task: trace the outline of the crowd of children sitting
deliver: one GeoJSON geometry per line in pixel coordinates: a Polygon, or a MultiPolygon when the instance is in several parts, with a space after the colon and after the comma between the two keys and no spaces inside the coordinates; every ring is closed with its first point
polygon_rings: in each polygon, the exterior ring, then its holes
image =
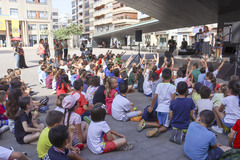
{"type": "Polygon", "coordinates": [[[8,70],[8,75],[1,79],[0,86],[0,117],[1,125],[0,134],[9,128],[15,134],[16,140],[20,145],[38,141],[37,147],[38,157],[45,160],[62,159],[83,159],[79,156],[81,150],[87,146],[94,154],[106,153],[115,150],[133,150],[133,144],[127,141],[125,136],[111,129],[105,119],[106,114],[111,115],[116,121],[140,121],[137,128],[138,132],[150,127],[155,127],[146,133],[147,137],[159,136],[163,132],[170,130],[169,140],[180,145],[185,138],[184,151],[187,157],[191,159],[219,159],[223,153],[232,148],[240,148],[240,140],[238,131],[240,130],[240,84],[238,76],[232,76],[228,84],[216,84],[216,76],[225,63],[224,59],[216,71],[212,65],[207,65],[207,59],[200,60],[202,67],[195,63],[191,67],[191,59],[187,58],[187,63],[179,68],[174,68],[174,57],[164,57],[161,65],[159,61],[159,55],[155,56],[153,60],[147,60],[145,54],[138,64],[132,63],[133,55],[126,61],[120,58],[125,53],[115,55],[109,50],[105,55],[93,56],[68,56],[67,61],[61,60],[58,66],[53,60],[46,57],[46,61],[40,60],[38,71],[40,85],[52,90],[52,94],[56,94],[57,99],[55,110],[47,111],[46,120],[46,128],[38,119],[39,111],[42,106],[47,106],[48,96],[39,101],[34,101],[31,97],[31,91],[20,77],[21,73],[20,69],[8,70]],[[152,97],[152,101],[143,111],[137,110],[133,103],[127,98],[127,94],[137,90],[148,97],[152,97]],[[216,141],[216,135],[212,132],[223,133],[229,130],[229,147],[220,145],[216,141]]]}

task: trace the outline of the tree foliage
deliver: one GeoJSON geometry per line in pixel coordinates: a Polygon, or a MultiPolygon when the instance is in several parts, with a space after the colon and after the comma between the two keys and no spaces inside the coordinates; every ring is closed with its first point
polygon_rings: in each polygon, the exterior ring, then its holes
{"type": "Polygon", "coordinates": [[[51,34],[55,35],[56,39],[60,39],[62,40],[66,39],[70,39],[71,36],[78,35],[82,35],[83,29],[83,27],[80,23],[80,25],[73,23],[71,24],[70,25],[65,27],[66,28],[60,28],[54,31],[52,29],[50,32],[46,31],[44,31],[44,34],[49,34],[47,35],[51,34]]]}

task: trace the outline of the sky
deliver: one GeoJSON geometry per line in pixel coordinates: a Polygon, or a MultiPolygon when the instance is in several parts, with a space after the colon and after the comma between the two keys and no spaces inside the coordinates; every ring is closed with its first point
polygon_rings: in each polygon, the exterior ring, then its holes
{"type": "Polygon", "coordinates": [[[71,15],[71,0],[52,0],[52,8],[58,8],[59,15],[68,13],[69,14],[71,15]]]}

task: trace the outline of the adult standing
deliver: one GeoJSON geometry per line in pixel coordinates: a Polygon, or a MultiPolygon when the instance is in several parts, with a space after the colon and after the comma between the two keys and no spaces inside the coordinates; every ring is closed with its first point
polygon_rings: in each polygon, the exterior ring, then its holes
{"type": "Polygon", "coordinates": [[[174,39],[173,40],[174,36],[171,36],[171,38],[168,42],[169,48],[169,52],[172,54],[173,53],[175,48],[177,44],[175,40],[174,39]]]}
{"type": "Polygon", "coordinates": [[[43,61],[44,59],[45,61],[45,49],[43,43],[44,45],[44,43],[43,39],[40,39],[38,49],[38,56],[39,54],[43,61]]]}
{"type": "Polygon", "coordinates": [[[202,35],[203,40],[203,44],[202,53],[203,53],[205,58],[207,58],[208,55],[210,58],[211,54],[211,47],[210,42],[211,40],[210,35],[211,37],[211,32],[209,30],[208,26],[204,26],[204,31],[202,35]]]}
{"type": "Polygon", "coordinates": [[[63,44],[64,50],[64,60],[66,61],[67,60],[68,50],[68,46],[67,39],[65,39],[63,44]]]}
{"type": "Polygon", "coordinates": [[[45,38],[44,49],[45,47],[45,56],[49,56],[50,58],[51,54],[50,56],[50,51],[48,42],[48,38],[45,38]]]}
{"type": "Polygon", "coordinates": [[[86,54],[85,53],[85,42],[83,40],[80,48],[81,53],[82,51],[82,55],[86,54]]]}
{"type": "Polygon", "coordinates": [[[63,49],[62,40],[59,40],[59,53],[60,61],[62,59],[63,51],[63,49]]]}
{"type": "Polygon", "coordinates": [[[19,46],[19,42],[15,42],[14,44],[13,53],[14,51],[15,64],[15,68],[19,68],[19,64],[20,54],[19,46]]]}
{"type": "Polygon", "coordinates": [[[197,54],[202,53],[202,48],[203,40],[202,36],[203,32],[202,34],[202,29],[200,28],[198,33],[195,34],[195,45],[194,43],[195,47],[194,45],[197,54]]]}
{"type": "Polygon", "coordinates": [[[187,40],[186,42],[185,38],[183,38],[181,49],[182,49],[186,50],[188,45],[187,40]]]}
{"type": "Polygon", "coordinates": [[[22,47],[21,48],[20,43],[18,43],[20,56],[19,61],[19,68],[30,68],[26,65],[24,51],[22,47]]]}
{"type": "Polygon", "coordinates": [[[61,58],[60,53],[60,47],[58,41],[59,40],[55,40],[54,48],[55,52],[55,63],[56,65],[56,60],[58,60],[58,64],[60,64],[60,56],[61,58]]]}
{"type": "MultiPolygon", "coordinates": [[[[219,58],[222,59],[222,52],[223,46],[223,42],[225,38],[223,35],[223,29],[221,28],[219,28],[219,30],[215,37],[215,42],[216,52],[220,51],[219,52],[219,58]]],[[[218,58],[217,56],[216,58],[218,58]]]]}

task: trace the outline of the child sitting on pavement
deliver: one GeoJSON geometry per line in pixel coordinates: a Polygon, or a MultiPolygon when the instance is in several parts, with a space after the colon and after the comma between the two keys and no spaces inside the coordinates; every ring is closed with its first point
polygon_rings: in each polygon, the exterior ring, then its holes
{"type": "Polygon", "coordinates": [[[128,121],[130,118],[135,117],[142,115],[142,112],[140,111],[134,111],[133,108],[133,103],[128,100],[126,96],[127,94],[128,89],[128,85],[124,83],[121,83],[119,86],[119,88],[120,94],[116,95],[116,96],[113,101],[112,106],[112,115],[116,120],[123,121],[128,121]]]}
{"type": "Polygon", "coordinates": [[[82,159],[79,155],[74,152],[72,152],[67,148],[66,147],[70,140],[69,136],[68,129],[67,127],[63,125],[59,125],[50,129],[49,134],[49,139],[50,143],[54,146],[51,146],[43,160],[69,160],[69,158],[73,160],[82,160],[82,159]],[[73,154],[72,155],[72,156],[69,155],[73,154]]]}
{"type": "Polygon", "coordinates": [[[172,99],[173,101],[175,98],[176,89],[174,85],[170,84],[170,82],[172,74],[171,69],[167,68],[164,68],[162,72],[162,78],[163,82],[159,84],[158,85],[154,96],[150,107],[148,108],[148,112],[152,113],[155,103],[156,99],[158,101],[158,105],[156,109],[159,123],[155,122],[146,122],[143,120],[139,123],[138,130],[139,132],[143,130],[146,127],[157,127],[152,130],[147,132],[146,136],[149,137],[157,136],[161,133],[166,131],[168,128],[170,124],[169,110],[169,106],[172,99]]]}
{"type": "Polygon", "coordinates": [[[171,101],[170,106],[170,111],[171,125],[173,129],[171,134],[169,140],[178,144],[182,144],[183,132],[187,130],[190,123],[191,116],[195,121],[194,111],[195,107],[195,105],[192,99],[186,97],[188,93],[188,87],[186,82],[179,82],[177,86],[178,98],[171,101]]]}
{"type": "Polygon", "coordinates": [[[5,106],[6,98],[6,92],[2,90],[0,90],[0,135],[4,132],[8,130],[9,129],[8,124],[8,120],[5,106]]]}
{"type": "Polygon", "coordinates": [[[205,110],[209,110],[212,111],[213,109],[213,102],[209,99],[210,97],[211,92],[210,88],[209,88],[206,86],[202,86],[200,89],[200,91],[201,99],[197,101],[195,105],[196,105],[196,114],[198,114],[198,116],[201,112],[201,111],[205,110]]]}
{"type": "Polygon", "coordinates": [[[106,112],[106,107],[104,104],[100,103],[96,103],[93,108],[91,114],[92,122],[91,122],[88,130],[87,141],[88,148],[95,154],[100,154],[109,152],[117,149],[120,150],[129,150],[133,149],[133,144],[131,143],[127,143],[126,137],[123,135],[116,132],[111,129],[105,120],[106,112]],[[117,137],[121,137],[118,140],[117,137]]]}
{"type": "Polygon", "coordinates": [[[200,114],[196,121],[197,122],[192,122],[189,126],[187,133],[185,138],[184,151],[187,157],[191,159],[211,159],[215,160],[220,159],[223,153],[228,150],[232,148],[229,147],[220,145],[221,144],[216,143],[216,135],[212,132],[208,130],[208,128],[212,123],[214,119],[214,115],[212,111],[207,110],[203,110],[200,114]]]}

